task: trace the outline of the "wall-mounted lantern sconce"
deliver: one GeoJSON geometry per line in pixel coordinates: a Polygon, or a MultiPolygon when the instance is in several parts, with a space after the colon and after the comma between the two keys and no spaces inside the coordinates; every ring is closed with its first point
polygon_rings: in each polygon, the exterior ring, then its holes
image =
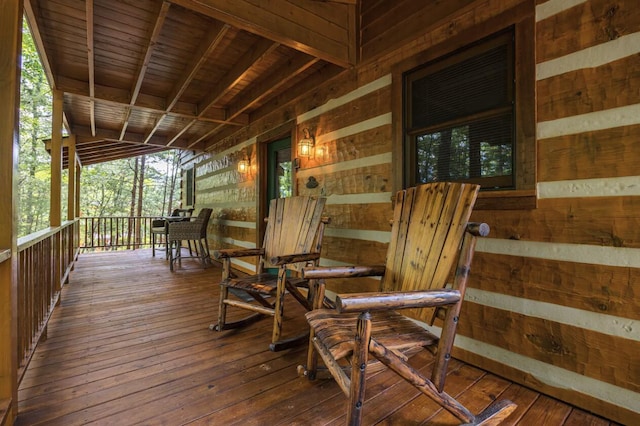
{"type": "Polygon", "coordinates": [[[304,137],[298,141],[298,153],[300,157],[304,157],[308,158],[312,156],[313,152],[314,144],[314,138],[310,134],[310,132],[308,128],[303,129],[304,137]]]}
{"type": "Polygon", "coordinates": [[[250,164],[249,165],[249,160],[245,154],[242,159],[238,162],[237,167],[238,172],[242,174],[245,174],[249,172],[250,164]]]}

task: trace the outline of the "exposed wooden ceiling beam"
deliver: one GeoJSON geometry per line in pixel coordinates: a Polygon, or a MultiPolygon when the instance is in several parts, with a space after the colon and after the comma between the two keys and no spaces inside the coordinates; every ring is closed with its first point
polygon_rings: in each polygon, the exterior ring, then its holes
{"type": "Polygon", "coordinates": [[[322,8],[344,8],[344,17],[349,14],[348,8],[354,8],[354,4],[340,4],[316,3],[314,13],[299,6],[300,1],[294,0],[271,0],[268,8],[264,7],[257,13],[255,4],[249,0],[169,0],[174,3],[197,12],[229,24],[240,29],[250,32],[343,67],[349,67],[355,64],[355,57],[349,45],[350,41],[349,33],[356,30],[351,25],[347,25],[343,28],[333,25],[330,19],[322,19],[322,8]]]}
{"type": "MultiPolygon", "coordinates": [[[[98,127],[96,131],[97,136],[103,139],[107,139],[117,141],[119,141],[119,131],[106,129],[102,129],[98,127]]],[[[139,133],[127,132],[127,138],[119,142],[138,144],[144,145],[145,135],[139,133]]],[[[73,134],[74,134],[80,137],[85,136],[91,136],[90,127],[80,125],[76,125],[72,126],[73,134]]],[[[160,136],[153,136],[148,143],[150,145],[155,145],[165,147],[167,146],[168,138],[160,136]]],[[[182,141],[178,141],[181,143],[174,144],[174,148],[186,148],[186,142],[182,141]]]]}
{"type": "Polygon", "coordinates": [[[194,54],[192,62],[187,65],[184,72],[177,81],[171,93],[167,98],[167,111],[171,111],[176,104],[178,100],[198,72],[206,62],[207,59],[220,43],[231,27],[225,24],[218,29],[212,29],[205,37],[205,39],[200,42],[198,51],[194,54]]]}
{"type": "Polygon", "coordinates": [[[296,57],[275,70],[266,78],[251,86],[243,95],[229,110],[229,119],[239,115],[259,102],[278,90],[282,86],[294,79],[300,74],[317,63],[319,59],[307,55],[301,54],[296,57]]]}
{"type": "Polygon", "coordinates": [[[146,49],[138,69],[131,92],[130,106],[126,108],[125,116],[120,135],[120,140],[124,139],[129,122],[131,111],[131,106],[135,105],[145,76],[154,47],[159,37],[171,4],[165,1],[162,4],[149,39],[146,49]]]}
{"type": "MultiPolygon", "coordinates": [[[[312,57],[305,54],[300,54],[271,73],[267,78],[254,85],[229,111],[230,117],[241,114],[256,103],[270,95],[283,85],[318,62],[318,58],[312,57]]],[[[224,125],[220,125],[198,138],[191,141],[187,144],[187,148],[192,148],[202,141],[219,132],[224,125]]]]}
{"type": "MultiPolygon", "coordinates": [[[[199,49],[195,54],[191,63],[186,67],[184,72],[177,81],[172,91],[167,99],[167,106],[165,110],[166,113],[158,117],[154,126],[145,138],[145,144],[152,137],[159,127],[161,123],[166,117],[168,112],[173,109],[182,94],[186,89],[202,66],[205,64],[208,57],[220,43],[230,28],[231,27],[225,24],[211,31],[205,36],[205,40],[199,44],[199,49]]],[[[195,116],[189,125],[185,128],[174,138],[168,142],[171,144],[192,125],[201,117],[205,115],[202,111],[197,118],[195,116]]],[[[226,113],[224,118],[226,119],[226,113]]]]}
{"type": "MultiPolygon", "coordinates": [[[[237,62],[234,66],[220,81],[217,86],[217,90],[213,92],[199,104],[199,110],[202,114],[219,100],[232,88],[248,74],[252,67],[257,64],[281,45],[277,44],[267,39],[260,39],[241,60],[237,62]]],[[[220,126],[219,126],[188,143],[188,147],[192,147],[208,137],[216,131],[220,126]]],[[[282,75],[281,79],[286,80],[282,75]]]]}
{"type": "Polygon", "coordinates": [[[217,83],[216,90],[212,91],[198,106],[199,115],[204,113],[218,101],[231,89],[248,74],[250,69],[280,46],[279,44],[266,39],[261,39],[252,47],[248,53],[243,56],[241,60],[237,62],[229,72],[217,83]]]}
{"type": "MultiPolygon", "coordinates": [[[[232,120],[227,119],[227,109],[211,107],[203,115],[196,115],[197,106],[194,104],[182,103],[178,103],[172,112],[168,113],[168,115],[189,119],[197,118],[199,121],[221,123],[238,126],[242,126],[248,124],[248,116],[239,116],[232,120]]],[[[128,91],[100,85],[96,85],[96,90],[95,101],[122,107],[129,106],[128,102],[128,91]]],[[[155,97],[148,95],[140,94],[138,104],[134,106],[130,106],[131,110],[138,110],[160,115],[166,113],[164,107],[164,98],[155,97]]],[[[87,83],[82,81],[65,78],[61,78],[61,89],[65,94],[90,100],[89,92],[87,83]]]]}
{"type": "Polygon", "coordinates": [[[44,47],[44,44],[37,16],[40,15],[34,7],[37,7],[37,0],[24,0],[24,12],[26,16],[30,31],[40,57],[45,74],[52,90],[56,90],[57,88],[56,81],[53,74],[50,60],[44,47]]]}
{"type": "Polygon", "coordinates": [[[87,45],[88,67],[89,94],[90,98],[89,107],[90,111],[89,111],[92,135],[95,135],[96,130],[95,109],[95,72],[94,49],[94,13],[93,0],[86,0],[85,6],[86,16],[86,39],[87,45]]]}

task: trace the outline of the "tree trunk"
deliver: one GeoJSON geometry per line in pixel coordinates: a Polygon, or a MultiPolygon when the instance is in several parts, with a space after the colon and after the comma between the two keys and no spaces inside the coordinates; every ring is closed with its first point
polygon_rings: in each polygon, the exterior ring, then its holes
{"type": "Polygon", "coordinates": [[[131,193],[131,199],[129,217],[128,226],[127,245],[127,249],[130,250],[132,242],[132,235],[134,231],[133,222],[133,217],[135,213],[136,199],[137,186],[139,163],[139,159],[138,156],[135,160],[134,166],[133,179],[131,193]]]}
{"type": "Polygon", "coordinates": [[[133,248],[139,247],[142,241],[142,232],[141,234],[142,226],[142,214],[144,189],[145,170],[146,156],[142,155],[140,162],[140,169],[138,183],[137,217],[135,221],[136,225],[136,246],[133,248]]]}

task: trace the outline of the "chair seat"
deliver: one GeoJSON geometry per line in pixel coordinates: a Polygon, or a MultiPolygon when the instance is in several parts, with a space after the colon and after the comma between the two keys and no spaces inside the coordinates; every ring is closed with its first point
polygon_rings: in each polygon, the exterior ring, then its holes
{"type": "MultiPolygon", "coordinates": [[[[391,350],[405,353],[410,352],[414,349],[432,345],[438,342],[438,337],[404,316],[394,311],[371,312],[372,328],[371,335],[376,341],[391,350]]],[[[305,313],[310,326],[315,331],[315,336],[332,355],[337,360],[350,356],[355,346],[354,336],[356,335],[356,326],[359,313],[340,314],[333,309],[319,309],[305,313]]]]}
{"type": "MultiPolygon", "coordinates": [[[[219,283],[223,286],[238,289],[245,291],[254,292],[262,295],[275,297],[276,295],[278,276],[275,274],[264,273],[251,276],[229,278],[219,283]]],[[[307,281],[301,278],[290,277],[286,279],[288,283],[297,287],[305,286],[307,281]]]]}

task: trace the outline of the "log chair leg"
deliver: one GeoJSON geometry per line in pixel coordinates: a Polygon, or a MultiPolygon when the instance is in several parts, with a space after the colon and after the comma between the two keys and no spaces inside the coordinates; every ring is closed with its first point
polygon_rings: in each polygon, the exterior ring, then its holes
{"type": "MultiPolygon", "coordinates": [[[[315,349],[314,341],[315,335],[314,329],[310,326],[309,334],[309,338],[307,358],[306,366],[298,365],[298,374],[307,376],[309,380],[316,380],[318,365],[318,355],[315,349]]],[[[326,285],[324,280],[309,280],[309,294],[312,298],[311,303],[313,310],[322,308],[324,302],[326,285]]]]}
{"type": "Polygon", "coordinates": [[[228,287],[224,286],[225,285],[220,285],[219,307],[218,316],[218,320],[217,324],[210,324],[210,330],[223,331],[225,326],[227,305],[223,301],[228,298],[228,294],[229,292],[228,287]]]}
{"type": "Polygon", "coordinates": [[[279,268],[276,294],[275,307],[273,328],[272,337],[272,344],[274,344],[280,340],[282,327],[284,307],[284,301],[286,286],[286,276],[287,272],[286,267],[282,266],[279,268]]]}
{"type": "Polygon", "coordinates": [[[366,374],[366,368],[368,360],[368,350],[371,333],[371,315],[367,312],[363,312],[358,319],[355,341],[355,345],[352,363],[349,403],[347,414],[347,425],[360,425],[362,421],[363,404],[365,396],[366,374]]]}

